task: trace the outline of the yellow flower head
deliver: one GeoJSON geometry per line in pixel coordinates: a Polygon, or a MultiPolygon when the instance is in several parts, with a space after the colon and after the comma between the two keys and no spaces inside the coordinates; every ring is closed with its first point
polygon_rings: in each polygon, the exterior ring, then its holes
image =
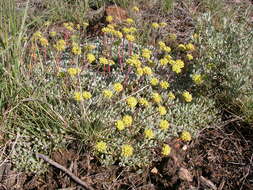
{"type": "Polygon", "coordinates": [[[32,37],[33,39],[37,39],[42,37],[42,33],[39,31],[38,31],[34,33],[32,37]]]}
{"type": "Polygon", "coordinates": [[[169,61],[167,60],[169,59],[163,58],[159,60],[160,65],[164,65],[164,66],[168,64],[169,61]]]}
{"type": "Polygon", "coordinates": [[[158,109],[159,113],[161,116],[166,114],[167,112],[166,108],[163,106],[159,106],[158,109]]]}
{"type": "Polygon", "coordinates": [[[162,49],[162,50],[166,52],[167,53],[171,52],[171,48],[167,46],[162,49]]]}
{"type": "Polygon", "coordinates": [[[137,104],[138,103],[136,98],[134,97],[128,97],[126,100],[127,103],[129,107],[134,108],[137,104]]]}
{"type": "Polygon", "coordinates": [[[104,90],[103,92],[103,96],[106,98],[110,99],[113,95],[113,92],[110,90],[104,90]]]}
{"type": "Polygon", "coordinates": [[[78,68],[68,68],[67,72],[68,72],[70,76],[74,76],[80,73],[82,71],[78,68]]]}
{"type": "Polygon", "coordinates": [[[51,37],[54,37],[58,34],[54,31],[51,31],[50,34],[51,37]]]}
{"type": "Polygon", "coordinates": [[[74,99],[77,101],[82,101],[83,99],[81,92],[74,92],[74,99]]]}
{"type": "Polygon", "coordinates": [[[178,74],[182,72],[182,71],[181,67],[177,64],[173,64],[172,67],[172,71],[178,74]]]}
{"type": "Polygon", "coordinates": [[[47,47],[49,44],[47,39],[43,37],[39,38],[40,43],[43,47],[47,47]]]}
{"type": "Polygon", "coordinates": [[[90,51],[96,48],[96,46],[91,44],[89,44],[85,46],[85,49],[88,51],[90,51]]]}
{"type": "Polygon", "coordinates": [[[168,94],[168,98],[171,100],[174,100],[176,98],[173,92],[169,92],[168,94]]]}
{"type": "Polygon", "coordinates": [[[64,23],[63,26],[68,30],[72,32],[74,31],[73,24],[74,23],[64,23]]]}
{"type": "Polygon", "coordinates": [[[159,124],[160,128],[163,130],[165,130],[169,128],[169,122],[166,120],[161,120],[159,124]]]}
{"type": "Polygon", "coordinates": [[[114,30],[112,34],[118,38],[121,38],[119,39],[123,38],[123,35],[120,31],[114,30]]]}
{"type": "Polygon", "coordinates": [[[185,101],[187,102],[191,102],[192,100],[192,96],[188,91],[184,91],[182,95],[185,101]]]}
{"type": "Polygon", "coordinates": [[[99,60],[100,63],[104,65],[105,65],[109,64],[108,60],[104,57],[100,57],[99,60]]]}
{"type": "Polygon", "coordinates": [[[144,106],[145,107],[149,107],[149,102],[144,98],[140,98],[139,101],[140,105],[144,106]]]}
{"type": "Polygon", "coordinates": [[[153,93],[152,96],[153,101],[157,103],[160,103],[162,100],[162,98],[159,93],[153,93]]]}
{"type": "Polygon", "coordinates": [[[173,58],[169,55],[166,55],[163,57],[169,61],[173,58]]]}
{"type": "Polygon", "coordinates": [[[66,47],[66,42],[63,40],[58,40],[54,46],[54,48],[58,51],[64,51],[66,47]]]}
{"type": "Polygon", "coordinates": [[[146,66],[143,68],[143,70],[144,74],[148,75],[152,75],[152,69],[150,67],[146,66]]]}
{"type": "Polygon", "coordinates": [[[136,6],[135,5],[132,9],[133,11],[138,12],[139,12],[139,8],[136,6]]]}
{"type": "Polygon", "coordinates": [[[180,50],[186,50],[186,46],[183,44],[179,44],[178,47],[180,50]]]}
{"type": "Polygon", "coordinates": [[[185,131],[184,130],[181,134],[180,138],[184,141],[191,141],[191,134],[189,132],[185,131]]]}
{"type": "Polygon", "coordinates": [[[128,24],[133,24],[134,22],[135,21],[131,18],[127,18],[126,21],[128,24]]]}
{"type": "Polygon", "coordinates": [[[95,56],[91,53],[88,53],[86,56],[86,58],[89,64],[90,63],[91,63],[95,61],[96,60],[95,56]]]}
{"type": "Polygon", "coordinates": [[[193,60],[193,58],[192,54],[187,54],[186,56],[189,61],[192,60],[193,60]]]}
{"type": "Polygon", "coordinates": [[[121,92],[123,89],[123,87],[121,83],[115,83],[113,86],[115,91],[117,92],[121,92]]]}
{"type": "Polygon", "coordinates": [[[95,146],[95,149],[99,152],[103,153],[106,152],[107,148],[107,143],[106,143],[102,141],[98,142],[97,143],[95,146]]]}
{"type": "Polygon", "coordinates": [[[111,23],[113,21],[113,17],[111,16],[107,16],[106,19],[107,22],[111,23]]]}
{"type": "Polygon", "coordinates": [[[159,28],[159,24],[155,22],[154,23],[153,22],[151,26],[155,29],[159,28]]]}
{"type": "Polygon", "coordinates": [[[137,75],[142,76],[144,73],[143,69],[140,67],[139,66],[136,70],[137,75]]]}
{"type": "Polygon", "coordinates": [[[135,41],[135,37],[133,35],[127,34],[126,37],[127,40],[131,42],[135,41]]]}
{"type": "Polygon", "coordinates": [[[145,137],[145,138],[149,139],[153,139],[155,135],[154,136],[154,131],[153,133],[152,129],[147,129],[144,131],[145,137]]]}
{"type": "Polygon", "coordinates": [[[73,44],[72,49],[72,53],[76,55],[80,55],[81,53],[81,48],[78,44],[74,43],[73,44]]]}
{"type": "Polygon", "coordinates": [[[194,51],[195,50],[195,46],[191,43],[189,43],[185,46],[186,48],[186,50],[190,51],[194,51]]]}
{"type": "Polygon", "coordinates": [[[146,48],[142,50],[142,56],[147,59],[150,59],[151,55],[152,52],[148,49],[146,48]]]}
{"type": "Polygon", "coordinates": [[[88,27],[89,25],[89,23],[88,22],[84,22],[82,23],[83,27],[88,27]]]}
{"type": "Polygon", "coordinates": [[[134,150],[132,146],[130,145],[124,144],[126,145],[124,145],[120,148],[122,149],[121,156],[125,157],[129,157],[133,155],[133,150],[134,150]]]}
{"type": "Polygon", "coordinates": [[[151,78],[150,82],[152,86],[157,86],[159,83],[159,79],[155,77],[151,78]]]}
{"type": "Polygon", "coordinates": [[[166,44],[164,42],[160,41],[159,40],[158,44],[160,48],[161,49],[162,49],[166,47],[166,44]]]}
{"type": "Polygon", "coordinates": [[[161,154],[165,156],[168,156],[169,155],[171,151],[171,147],[169,145],[165,144],[164,144],[162,148],[161,154]]]}
{"type": "Polygon", "coordinates": [[[123,121],[125,126],[128,127],[132,125],[133,120],[131,116],[129,115],[125,115],[124,117],[123,115],[122,121],[123,121]]]}
{"type": "Polygon", "coordinates": [[[203,83],[203,80],[202,75],[198,74],[194,74],[192,77],[192,79],[194,82],[194,83],[198,85],[203,83]]]}
{"type": "Polygon", "coordinates": [[[115,124],[116,128],[120,131],[125,129],[125,126],[123,121],[121,120],[117,120],[115,124]]]}
{"type": "Polygon", "coordinates": [[[82,95],[85,100],[87,100],[91,98],[92,96],[90,92],[86,91],[84,91],[82,95]]]}
{"type": "Polygon", "coordinates": [[[166,24],[168,23],[163,22],[159,23],[159,25],[160,27],[164,27],[168,25],[166,24]]]}
{"type": "Polygon", "coordinates": [[[170,87],[170,84],[166,81],[161,81],[160,84],[161,88],[166,89],[170,87]]]}

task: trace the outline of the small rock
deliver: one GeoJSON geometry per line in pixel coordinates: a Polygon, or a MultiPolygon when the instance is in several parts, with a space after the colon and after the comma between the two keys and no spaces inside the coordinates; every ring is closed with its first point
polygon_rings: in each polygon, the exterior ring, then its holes
{"type": "Polygon", "coordinates": [[[151,171],[151,173],[156,174],[158,174],[158,171],[156,167],[154,167],[151,171]]]}
{"type": "Polygon", "coordinates": [[[193,180],[193,178],[190,172],[186,169],[181,167],[178,172],[179,177],[180,179],[188,182],[192,182],[193,180]]]}

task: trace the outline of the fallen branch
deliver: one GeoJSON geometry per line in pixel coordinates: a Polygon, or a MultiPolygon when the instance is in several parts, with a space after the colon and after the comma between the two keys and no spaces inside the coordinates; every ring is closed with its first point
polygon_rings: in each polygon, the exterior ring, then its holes
{"type": "Polygon", "coordinates": [[[74,175],[74,174],[64,167],[56,162],[52,160],[46,156],[42,154],[38,153],[36,155],[37,157],[42,159],[55,167],[61,170],[70,176],[74,181],[88,190],[94,190],[93,188],[88,185],[80,179],[74,175]]]}

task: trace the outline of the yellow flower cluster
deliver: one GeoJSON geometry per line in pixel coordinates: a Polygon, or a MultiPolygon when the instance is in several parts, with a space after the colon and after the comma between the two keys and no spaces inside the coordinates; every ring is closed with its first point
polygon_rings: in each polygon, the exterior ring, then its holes
{"type": "Polygon", "coordinates": [[[76,55],[80,55],[81,53],[81,48],[77,43],[73,43],[72,46],[72,53],[76,55]]]}
{"type": "Polygon", "coordinates": [[[86,100],[90,99],[92,96],[90,92],[88,91],[84,91],[82,94],[83,98],[86,100]]]}
{"type": "Polygon", "coordinates": [[[109,64],[108,59],[107,59],[104,57],[100,57],[99,60],[100,64],[105,65],[109,64]]]}
{"type": "Polygon", "coordinates": [[[169,122],[166,120],[161,120],[159,124],[160,128],[163,130],[165,130],[169,128],[169,122]]]}
{"type": "Polygon", "coordinates": [[[162,155],[167,156],[169,155],[171,151],[171,147],[169,145],[165,144],[164,143],[161,153],[162,155]]]}
{"type": "Polygon", "coordinates": [[[135,5],[132,9],[133,11],[138,12],[139,12],[139,8],[136,6],[135,5]]]}
{"type": "Polygon", "coordinates": [[[113,21],[113,17],[109,15],[109,16],[106,17],[106,21],[110,23],[113,21]]]}
{"type": "Polygon", "coordinates": [[[191,134],[189,132],[185,131],[184,130],[181,134],[180,138],[184,141],[191,141],[191,134]]]}
{"type": "Polygon", "coordinates": [[[63,26],[68,30],[72,32],[74,31],[74,27],[73,29],[74,25],[74,24],[70,22],[71,23],[64,23],[63,26]]]}
{"type": "Polygon", "coordinates": [[[127,40],[131,42],[134,42],[135,40],[135,36],[130,34],[127,34],[126,37],[127,40]]]}
{"type": "Polygon", "coordinates": [[[192,100],[192,96],[188,91],[184,91],[182,95],[185,101],[187,102],[191,102],[192,100]]]}
{"type": "Polygon", "coordinates": [[[157,86],[159,83],[159,79],[155,77],[151,78],[150,82],[152,86],[157,86]]]}
{"type": "Polygon", "coordinates": [[[161,103],[162,99],[161,95],[158,93],[153,93],[152,96],[153,101],[156,103],[161,103]]]}
{"type": "Polygon", "coordinates": [[[186,46],[184,44],[180,44],[179,43],[178,48],[183,51],[186,50],[186,46]]]}
{"type": "Polygon", "coordinates": [[[160,65],[163,65],[164,66],[168,64],[169,60],[165,58],[163,58],[159,60],[160,65]]]}
{"type": "Polygon", "coordinates": [[[136,32],[138,30],[134,27],[132,27],[126,28],[128,27],[123,27],[122,30],[125,34],[128,34],[136,32]]]}
{"type": "Polygon", "coordinates": [[[123,89],[123,87],[121,83],[115,83],[113,86],[115,91],[117,92],[121,92],[123,89]]]}
{"type": "Polygon", "coordinates": [[[86,100],[90,99],[92,96],[90,92],[86,91],[82,92],[84,93],[78,92],[74,92],[74,99],[77,101],[81,101],[85,99],[86,100]]]}
{"type": "Polygon", "coordinates": [[[199,74],[194,74],[192,77],[193,82],[198,85],[203,83],[203,77],[199,74]]]}
{"type": "Polygon", "coordinates": [[[122,144],[121,150],[122,148],[121,156],[125,157],[129,157],[133,155],[133,150],[134,150],[132,146],[127,144],[123,145],[122,144]]]}
{"type": "Polygon", "coordinates": [[[169,92],[168,94],[168,98],[171,100],[174,100],[176,98],[173,92],[169,92]]]}
{"type": "Polygon", "coordinates": [[[133,24],[134,22],[135,21],[131,18],[127,18],[126,21],[127,24],[133,24]]]}
{"type": "Polygon", "coordinates": [[[126,116],[123,116],[122,120],[125,126],[127,127],[131,126],[133,121],[132,116],[128,115],[124,115],[126,116]]]}
{"type": "Polygon", "coordinates": [[[58,40],[54,46],[54,48],[58,51],[64,51],[66,48],[66,42],[63,40],[58,40]]]}
{"type": "Polygon", "coordinates": [[[67,72],[68,72],[70,76],[74,76],[80,73],[81,72],[80,68],[68,68],[67,72]]]}
{"type": "Polygon", "coordinates": [[[128,97],[126,100],[127,105],[131,108],[134,108],[137,104],[138,102],[136,98],[134,97],[128,97]]]}
{"type": "Polygon", "coordinates": [[[159,24],[156,22],[154,22],[150,25],[155,29],[159,28],[159,24]]]}
{"type": "Polygon", "coordinates": [[[138,100],[140,104],[141,105],[145,107],[149,107],[150,105],[148,101],[144,98],[141,98],[138,100]]]}
{"type": "Polygon", "coordinates": [[[151,55],[152,52],[148,49],[146,48],[142,50],[142,57],[147,58],[145,59],[150,59],[151,55]]]}
{"type": "Polygon", "coordinates": [[[181,60],[176,60],[176,61],[172,63],[172,71],[178,74],[182,72],[182,68],[184,67],[184,62],[181,60]]]}
{"type": "Polygon", "coordinates": [[[104,89],[103,94],[104,97],[109,99],[112,98],[113,94],[114,93],[110,90],[105,90],[104,89]]]}
{"type": "Polygon", "coordinates": [[[186,50],[190,51],[194,51],[195,50],[195,46],[191,43],[189,43],[185,46],[186,48],[186,50]]]}
{"type": "Polygon", "coordinates": [[[161,88],[166,89],[170,87],[170,84],[166,81],[161,81],[160,84],[161,88]]]}
{"type": "Polygon", "coordinates": [[[161,116],[166,115],[167,111],[165,107],[163,106],[159,106],[158,109],[158,111],[161,116]]]}
{"type": "Polygon", "coordinates": [[[89,64],[90,63],[91,63],[95,61],[96,60],[95,56],[91,53],[88,53],[86,56],[86,58],[89,64]]]}
{"type": "Polygon", "coordinates": [[[86,49],[84,50],[91,51],[93,50],[97,47],[95,45],[89,44],[84,47],[86,49]]]}
{"type": "Polygon", "coordinates": [[[99,152],[103,153],[106,152],[107,148],[107,143],[106,143],[102,141],[99,142],[95,145],[95,149],[99,152]]]}
{"type": "Polygon", "coordinates": [[[161,50],[167,53],[171,52],[171,48],[164,43],[165,42],[159,41],[158,44],[161,50]]]}
{"type": "Polygon", "coordinates": [[[147,66],[146,65],[143,69],[143,73],[147,75],[152,75],[152,73],[153,73],[151,68],[147,66]]]}
{"type": "Polygon", "coordinates": [[[47,39],[43,37],[40,37],[39,39],[40,43],[43,47],[47,47],[49,44],[47,39]]]}
{"type": "Polygon", "coordinates": [[[153,129],[147,129],[145,131],[144,130],[145,138],[149,139],[153,139],[155,135],[153,131],[151,130],[153,129]]]}
{"type": "Polygon", "coordinates": [[[50,34],[51,37],[54,37],[58,34],[54,31],[51,31],[50,34]]]}
{"type": "Polygon", "coordinates": [[[123,121],[121,120],[117,120],[115,124],[117,129],[120,131],[125,129],[125,126],[123,121]]]}
{"type": "Polygon", "coordinates": [[[189,61],[193,60],[193,58],[192,54],[187,54],[186,56],[189,61]]]}

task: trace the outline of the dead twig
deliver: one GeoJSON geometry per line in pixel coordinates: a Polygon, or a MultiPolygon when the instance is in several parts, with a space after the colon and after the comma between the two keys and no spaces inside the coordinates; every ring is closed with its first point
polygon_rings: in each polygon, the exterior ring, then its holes
{"type": "Polygon", "coordinates": [[[42,159],[55,167],[61,170],[70,176],[74,181],[88,190],[94,190],[94,189],[80,179],[67,169],[61,165],[47,157],[48,156],[42,155],[44,154],[37,153],[36,155],[37,157],[42,159]]]}

